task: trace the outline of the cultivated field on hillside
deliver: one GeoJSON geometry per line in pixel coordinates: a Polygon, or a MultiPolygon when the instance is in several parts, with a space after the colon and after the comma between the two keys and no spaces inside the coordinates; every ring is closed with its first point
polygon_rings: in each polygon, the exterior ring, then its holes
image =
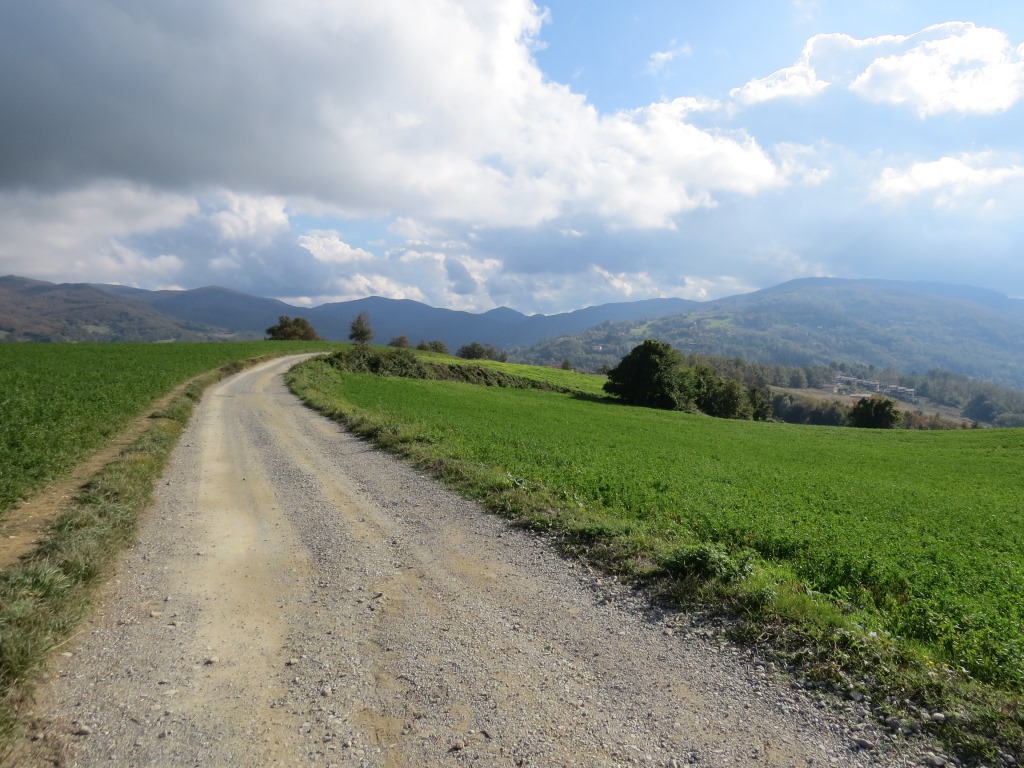
{"type": "Polygon", "coordinates": [[[716,552],[724,552],[724,568],[754,569],[749,579],[769,602],[793,587],[826,597],[866,630],[904,638],[926,658],[965,670],[974,678],[1007,690],[1024,691],[1024,511],[1019,502],[1024,496],[1024,429],[953,432],[877,431],[735,421],[622,406],[564,394],[341,373],[319,363],[303,367],[297,386],[347,410],[350,420],[391,445],[440,466],[457,467],[481,488],[508,489],[503,498],[513,507],[517,492],[544,497],[552,524],[594,541],[609,543],[655,570],[679,568],[688,563],[714,570],[716,552]]]}
{"type": "Polygon", "coordinates": [[[74,465],[81,458],[101,446],[157,400],[193,376],[236,360],[310,349],[330,349],[337,345],[266,342],[150,344],[0,344],[0,514],[74,465]]]}

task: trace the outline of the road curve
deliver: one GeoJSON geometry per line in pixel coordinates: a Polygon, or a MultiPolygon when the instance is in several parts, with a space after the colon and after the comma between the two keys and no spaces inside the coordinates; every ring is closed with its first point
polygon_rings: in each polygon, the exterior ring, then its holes
{"type": "Polygon", "coordinates": [[[155,504],[144,514],[139,540],[101,593],[95,615],[55,662],[51,678],[39,693],[18,765],[60,765],[663,766],[903,765],[896,755],[850,745],[878,740],[855,703],[813,699],[688,617],[654,614],[625,590],[557,557],[542,539],[510,527],[300,405],[282,383],[293,358],[273,361],[229,378],[207,391],[161,482],[155,504]]]}

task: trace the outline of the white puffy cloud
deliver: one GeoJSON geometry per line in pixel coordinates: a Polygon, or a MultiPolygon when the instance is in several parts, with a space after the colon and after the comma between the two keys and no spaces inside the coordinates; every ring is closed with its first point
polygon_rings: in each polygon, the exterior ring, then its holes
{"type": "Polygon", "coordinates": [[[117,0],[97,0],[87,5],[59,0],[39,0],[29,5],[0,7],[0,99],[11,108],[0,123],[0,187],[64,185],[98,177],[121,178],[164,189],[226,189],[234,195],[216,221],[225,239],[272,237],[286,225],[283,201],[304,198],[353,214],[392,215],[418,220],[445,219],[495,226],[529,226],[583,209],[604,214],[621,226],[671,226],[672,218],[699,205],[711,205],[719,191],[753,193],[774,183],[770,162],[750,137],[711,133],[687,122],[696,100],[602,115],[569,88],[546,80],[532,56],[544,14],[529,0],[480,3],[463,0],[376,0],[294,0],[285,7],[271,0],[185,0],[174,7],[117,0]],[[717,173],[701,173],[709,163],[717,173]]]}
{"type": "Polygon", "coordinates": [[[990,153],[967,153],[956,156],[948,156],[932,161],[914,163],[905,169],[885,168],[872,187],[873,194],[880,199],[897,201],[925,194],[932,195],[936,206],[949,207],[966,200],[974,200],[981,196],[987,198],[995,189],[1009,182],[1024,180],[1024,165],[995,165],[997,159],[990,153]]]}
{"type": "Polygon", "coordinates": [[[615,226],[673,228],[675,216],[682,212],[715,205],[715,193],[726,192],[750,195],[783,184],[784,180],[767,154],[751,136],[716,134],[700,129],[685,120],[696,104],[690,99],[676,99],[629,112],[622,112],[601,121],[601,128],[605,138],[598,153],[574,158],[577,213],[597,213],[615,226]]]}
{"type": "Polygon", "coordinates": [[[924,118],[948,112],[986,114],[1002,113],[1018,102],[1024,94],[1024,43],[1014,48],[1004,32],[966,22],[949,22],[932,26],[912,35],[886,35],[861,39],[840,33],[820,34],[809,39],[795,64],[734,89],[729,93],[737,104],[748,105],[783,98],[808,98],[818,96],[832,85],[846,88],[868,101],[907,106],[924,118]]]}
{"type": "MultiPolygon", "coordinates": [[[[665,295],[716,296],[819,270],[839,273],[807,255],[842,250],[837,233],[869,228],[880,243],[889,232],[921,230],[916,220],[897,219],[898,205],[885,233],[863,214],[867,187],[875,179],[874,198],[964,202],[1004,193],[1018,176],[1014,158],[982,159],[929,133],[892,135],[884,119],[864,131],[841,109],[857,98],[902,105],[909,114],[996,114],[1019,101],[1021,52],[998,31],[961,23],[936,26],[915,35],[856,38],[838,33],[812,37],[795,64],[734,90],[724,101],[683,96],[619,111],[601,111],[584,95],[545,76],[534,59],[544,15],[531,0],[374,0],[179,0],[173,4],[112,0],[0,2],[0,270],[50,279],[118,281],[153,287],[217,283],[253,293],[317,302],[377,294],[478,311],[505,303],[528,311],[559,311],[592,303],[665,295]],[[805,109],[806,121],[782,124],[782,110],[742,111],[738,106],[824,96],[827,109],[805,109]],[[877,155],[842,149],[847,137],[820,137],[838,124],[877,155]],[[946,155],[944,166],[910,162],[946,155]]],[[[653,71],[689,52],[675,43],[649,60],[653,71]]],[[[1004,135],[993,129],[970,145],[999,147],[1004,135]]],[[[813,11],[813,1],[793,0],[796,12],[813,11]]],[[[1001,239],[1020,242],[1018,225],[1001,239]]],[[[954,120],[937,125],[954,136],[954,120]]]]}
{"type": "Polygon", "coordinates": [[[134,250],[123,241],[130,236],[156,232],[182,226],[199,214],[199,204],[194,197],[165,193],[131,183],[102,181],[80,188],[47,194],[25,190],[0,192],[0,264],[4,273],[31,275],[45,279],[102,282],[154,281],[163,285],[174,277],[183,262],[173,254],[159,253],[148,255],[134,250]]]}
{"type": "Polygon", "coordinates": [[[375,258],[373,254],[360,248],[354,247],[343,241],[339,233],[335,231],[325,230],[314,230],[298,237],[297,241],[299,245],[309,251],[317,261],[334,264],[343,264],[364,262],[372,262],[375,258]]]}
{"type": "Polygon", "coordinates": [[[278,197],[259,197],[248,195],[241,195],[228,191],[223,194],[225,206],[211,214],[210,219],[215,225],[222,239],[229,241],[243,240],[266,244],[282,233],[289,230],[289,218],[285,208],[285,199],[278,197]]]}
{"type": "MultiPolygon", "coordinates": [[[[733,88],[729,95],[740,105],[750,105],[782,98],[809,98],[818,95],[828,87],[829,83],[819,79],[809,62],[804,58],[795,65],[781,69],[763,78],[752,80],[741,87],[733,88]]],[[[805,58],[808,52],[805,48],[805,58]]]]}
{"type": "Polygon", "coordinates": [[[947,112],[991,114],[1005,111],[1019,101],[1024,91],[1024,44],[1013,49],[1005,33],[998,30],[978,27],[970,23],[949,23],[928,28],[917,35],[901,39],[903,51],[874,60],[851,84],[850,88],[868,100],[910,106],[923,118],[947,112]]]}

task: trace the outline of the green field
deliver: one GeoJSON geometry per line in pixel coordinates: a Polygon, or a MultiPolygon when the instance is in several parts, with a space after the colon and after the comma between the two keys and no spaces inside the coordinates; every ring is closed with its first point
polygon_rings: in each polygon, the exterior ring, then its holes
{"type": "Polygon", "coordinates": [[[966,670],[974,678],[1007,690],[1024,691],[1024,473],[1024,429],[941,432],[876,431],[736,421],[622,406],[564,394],[340,373],[321,363],[305,367],[308,386],[376,425],[370,430],[410,454],[488,476],[493,485],[534,492],[556,511],[553,523],[583,536],[618,541],[618,547],[648,558],[652,570],[673,563],[702,544],[717,545],[736,562],[755,562],[756,580],[767,593],[795,580],[810,593],[820,593],[866,628],[910,640],[925,658],[966,670]]]}
{"type": "Polygon", "coordinates": [[[102,446],[154,402],[191,377],[233,361],[290,351],[334,348],[338,345],[266,342],[151,344],[0,344],[0,514],[63,473],[88,454],[102,446]]]}
{"type": "MultiPolygon", "coordinates": [[[[420,359],[490,369],[506,377],[466,376],[470,380],[488,379],[497,386],[343,373],[321,360],[298,367],[290,379],[307,401],[428,467],[501,512],[570,534],[563,540],[621,573],[644,578],[672,577],[680,592],[726,602],[756,625],[754,637],[789,638],[792,626],[801,644],[782,649],[802,673],[834,670],[841,685],[877,684],[889,712],[908,702],[963,713],[948,722],[943,737],[958,748],[989,760],[994,745],[1024,751],[1024,558],[1024,430],[979,430],[950,432],[878,431],[737,421],[618,405],[601,398],[602,378],[558,370],[424,354],[420,359]],[[517,388],[524,376],[569,393],[517,388]]],[[[241,359],[338,345],[252,342],[215,344],[0,345],[0,514],[99,448],[174,387],[203,372],[241,359]]],[[[26,657],[2,681],[18,681],[71,626],[59,604],[51,627],[25,636],[26,657]]],[[[168,432],[159,456],[167,455],[192,406],[184,401],[171,418],[153,420],[154,433],[168,432]]],[[[152,471],[130,487],[134,509],[145,505],[149,486],[162,465],[154,457],[152,471]]],[[[18,587],[21,571],[11,571],[12,610],[37,592],[18,587]]],[[[87,507],[101,495],[120,511],[122,491],[86,494],[76,503],[87,507]]],[[[20,568],[40,568],[52,558],[47,546],[20,568]]],[[[85,587],[111,556],[99,547],[85,587]]],[[[131,521],[121,523],[112,540],[129,541],[131,521]]],[[[84,598],[73,589],[57,603],[79,606],[84,598]]],[[[35,607],[15,613],[25,618],[50,612],[35,607]]],[[[118,519],[116,514],[86,512],[90,520],[118,519]]],[[[75,543],[69,563],[79,563],[80,544],[75,543]]],[[[78,522],[54,529],[81,533],[78,522]]]]}

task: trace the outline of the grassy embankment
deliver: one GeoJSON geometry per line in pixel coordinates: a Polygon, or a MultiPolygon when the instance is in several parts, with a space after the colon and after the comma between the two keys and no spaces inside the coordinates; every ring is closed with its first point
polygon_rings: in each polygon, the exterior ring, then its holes
{"type": "Polygon", "coordinates": [[[214,344],[108,344],[0,345],[0,519],[20,499],[65,474],[80,460],[102,446],[174,389],[189,381],[181,393],[156,414],[142,434],[82,487],[79,493],[53,521],[44,540],[16,564],[0,571],[0,757],[16,730],[15,707],[50,652],[68,637],[87,609],[90,587],[105,573],[117,552],[132,539],[138,512],[150,502],[152,488],[205,387],[257,360],[285,353],[333,349],[336,345],[250,342],[214,344]]]}
{"type": "Polygon", "coordinates": [[[415,461],[494,510],[534,526],[557,530],[566,546],[625,576],[645,580],[674,601],[720,606],[738,618],[733,632],[785,660],[800,676],[867,693],[880,716],[897,716],[935,732],[962,755],[991,758],[999,748],[1016,754],[1024,750],[1024,496],[1024,429],[953,432],[874,431],[735,421],[629,407],[598,401],[599,380],[566,372],[488,363],[514,376],[540,378],[581,395],[341,372],[318,360],[292,371],[291,384],[310,404],[415,461]],[[920,719],[921,708],[947,715],[944,723],[920,719]]]}

